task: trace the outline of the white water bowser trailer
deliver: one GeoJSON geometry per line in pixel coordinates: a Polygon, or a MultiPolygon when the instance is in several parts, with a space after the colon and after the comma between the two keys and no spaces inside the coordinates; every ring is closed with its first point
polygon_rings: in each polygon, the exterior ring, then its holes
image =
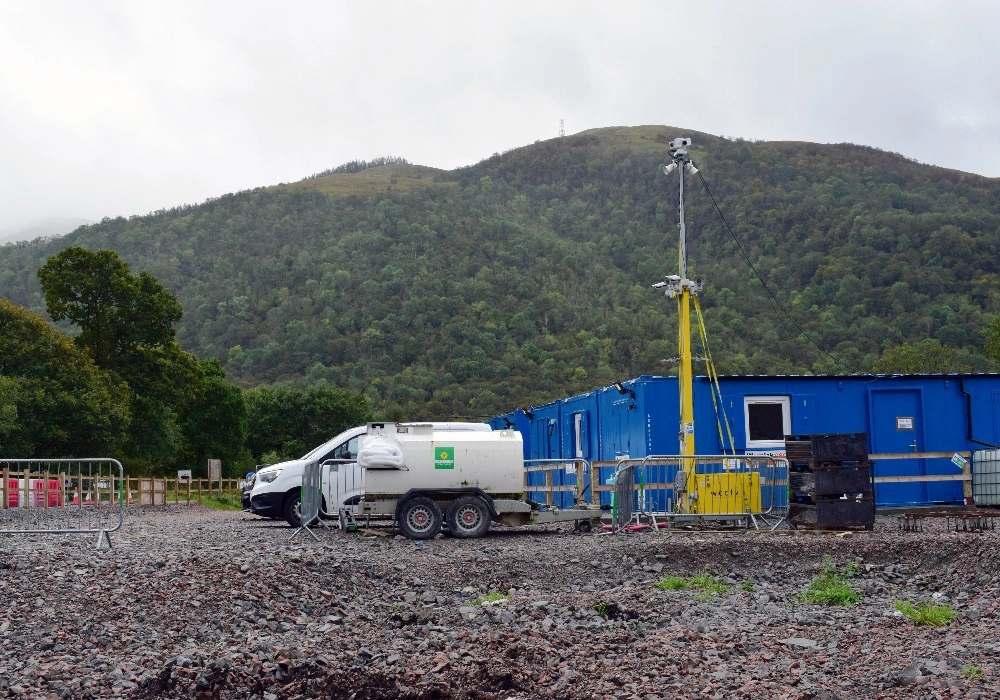
{"type": "Polygon", "coordinates": [[[328,504],[356,504],[350,508],[341,508],[340,517],[372,515],[393,517],[404,535],[413,539],[433,539],[445,526],[453,537],[472,538],[485,535],[494,521],[514,526],[575,521],[580,529],[589,530],[601,517],[600,507],[581,505],[568,510],[529,502],[526,492],[522,437],[516,430],[480,431],[437,430],[432,424],[400,424],[387,422],[368,424],[366,433],[360,438],[356,462],[321,464],[323,501],[328,504]]]}

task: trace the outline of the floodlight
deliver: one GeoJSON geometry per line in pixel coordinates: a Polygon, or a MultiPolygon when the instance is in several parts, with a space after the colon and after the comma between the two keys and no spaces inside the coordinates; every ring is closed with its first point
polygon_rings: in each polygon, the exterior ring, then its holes
{"type": "Polygon", "coordinates": [[[691,175],[697,174],[699,171],[690,160],[685,165],[687,172],[691,175]]]}
{"type": "Polygon", "coordinates": [[[663,167],[664,173],[668,175],[677,169],[677,162],[673,162],[663,167]]]}
{"type": "Polygon", "coordinates": [[[621,395],[628,395],[634,400],[636,396],[635,392],[630,388],[626,387],[620,382],[616,382],[612,385],[621,395]]]}

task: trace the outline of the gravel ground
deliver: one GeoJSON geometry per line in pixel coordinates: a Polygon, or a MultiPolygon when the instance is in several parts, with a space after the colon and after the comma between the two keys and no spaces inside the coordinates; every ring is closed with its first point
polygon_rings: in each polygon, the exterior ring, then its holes
{"type": "Polygon", "coordinates": [[[954,533],[937,521],[918,533],[898,532],[896,519],[880,518],[872,534],[639,533],[608,536],[573,534],[569,528],[496,529],[484,540],[439,539],[423,543],[320,529],[318,543],[278,522],[243,514],[184,506],[130,511],[110,550],[95,551],[92,536],[8,536],[0,539],[0,584],[5,602],[0,621],[0,697],[249,698],[467,699],[596,698],[840,699],[1000,698],[1000,547],[1000,532],[954,533]],[[806,605],[797,597],[819,570],[824,554],[842,566],[854,561],[860,572],[851,582],[864,598],[851,607],[806,605]],[[893,600],[950,602],[959,615],[948,628],[918,626],[896,613],[893,600]],[[732,586],[712,599],[691,590],[661,591],[653,585],[665,575],[689,576],[705,571],[732,586]],[[503,593],[505,600],[481,602],[492,592],[503,593]]]}

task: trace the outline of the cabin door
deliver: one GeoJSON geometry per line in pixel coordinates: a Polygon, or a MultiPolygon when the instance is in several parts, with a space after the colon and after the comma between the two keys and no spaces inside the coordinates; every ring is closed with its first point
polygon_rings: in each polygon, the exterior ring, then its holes
{"type": "MultiPolygon", "coordinates": [[[[920,389],[872,389],[869,394],[870,414],[870,441],[869,452],[873,454],[912,453],[924,451],[924,419],[922,415],[922,405],[920,389]]],[[[895,506],[928,502],[926,483],[905,483],[877,484],[875,488],[876,503],[881,506],[895,506]]],[[[926,474],[926,459],[877,460],[874,465],[874,477],[897,476],[914,476],[926,474]]]]}

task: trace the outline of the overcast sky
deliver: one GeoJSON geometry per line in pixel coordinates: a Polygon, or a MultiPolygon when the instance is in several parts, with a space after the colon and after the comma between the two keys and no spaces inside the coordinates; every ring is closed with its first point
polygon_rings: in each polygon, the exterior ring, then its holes
{"type": "Polygon", "coordinates": [[[733,137],[863,144],[901,153],[922,162],[997,177],[1000,171],[1000,2],[743,0],[569,1],[296,1],[4,0],[0,5],[0,236],[52,218],[90,219],[141,214],[249,188],[292,181],[351,160],[394,154],[419,164],[449,169],[474,163],[494,153],[555,136],[563,118],[567,134],[604,126],[662,124],[733,137]]]}

